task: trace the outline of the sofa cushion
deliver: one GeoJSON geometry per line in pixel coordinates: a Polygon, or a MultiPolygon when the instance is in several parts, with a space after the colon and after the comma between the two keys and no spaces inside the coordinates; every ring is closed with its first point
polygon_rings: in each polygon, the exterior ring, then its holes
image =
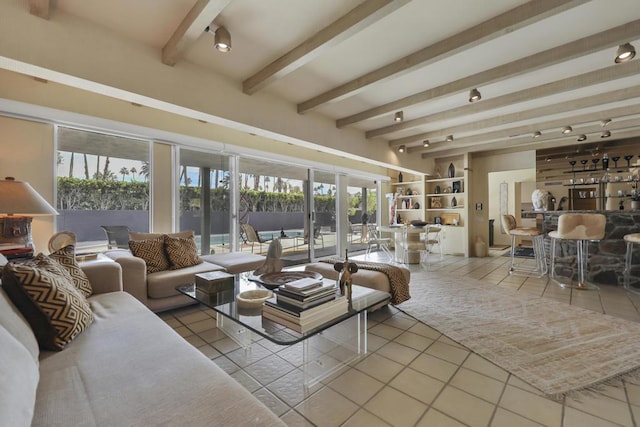
{"type": "Polygon", "coordinates": [[[39,346],[34,334],[28,322],[11,301],[1,285],[0,288],[0,326],[3,327],[27,349],[31,355],[33,360],[37,362],[39,355],[39,346]]]}
{"type": "Polygon", "coordinates": [[[4,267],[2,278],[3,286],[12,301],[29,322],[41,348],[53,350],[60,350],[86,328],[93,320],[93,314],[88,303],[85,298],[65,276],[35,265],[14,263],[10,262],[4,267]]]}
{"type": "Polygon", "coordinates": [[[241,252],[231,252],[229,253],[215,254],[203,256],[202,259],[208,262],[222,266],[229,274],[236,274],[254,270],[264,264],[266,257],[261,255],[241,252]]]}
{"type": "Polygon", "coordinates": [[[153,298],[164,298],[180,294],[174,287],[194,283],[196,273],[224,270],[221,266],[205,262],[203,262],[197,265],[175,270],[169,270],[152,273],[147,276],[147,289],[148,297],[153,298]]]}
{"type": "Polygon", "coordinates": [[[31,426],[33,415],[39,376],[38,363],[24,346],[4,327],[0,325],[0,426],[31,426]]]}
{"type": "Polygon", "coordinates": [[[75,286],[85,297],[89,297],[94,292],[87,276],[80,267],[77,262],[75,256],[75,249],[74,245],[68,245],[50,254],[49,257],[59,263],[69,275],[75,286]]]}
{"type": "Polygon", "coordinates": [[[147,273],[152,273],[162,271],[169,269],[170,264],[165,252],[164,245],[164,239],[161,235],[159,238],[142,240],[129,240],[129,246],[132,254],[136,257],[141,258],[145,261],[147,273]]]}
{"type": "Polygon", "coordinates": [[[184,231],[175,233],[155,233],[133,232],[134,231],[129,232],[129,236],[130,240],[139,240],[156,239],[162,237],[166,235],[173,237],[179,237],[184,238],[193,237],[195,234],[193,230],[184,231]]]}
{"type": "Polygon", "coordinates": [[[198,250],[193,236],[186,238],[165,235],[165,250],[168,258],[171,264],[171,269],[178,269],[197,265],[203,262],[203,261],[199,256],[198,250]]]}

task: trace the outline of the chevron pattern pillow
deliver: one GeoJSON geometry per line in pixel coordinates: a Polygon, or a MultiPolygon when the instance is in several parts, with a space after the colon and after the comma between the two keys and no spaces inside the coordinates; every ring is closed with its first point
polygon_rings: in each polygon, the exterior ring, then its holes
{"type": "Polygon", "coordinates": [[[91,285],[87,276],[80,267],[76,261],[75,256],[75,248],[73,245],[69,245],[50,254],[49,257],[59,263],[69,275],[75,287],[86,297],[92,296],[93,291],[91,285]]]}
{"type": "Polygon", "coordinates": [[[178,269],[195,265],[197,265],[203,262],[199,257],[197,248],[194,237],[192,236],[188,238],[176,237],[165,235],[165,249],[171,265],[171,269],[178,269]]]}
{"type": "Polygon", "coordinates": [[[4,267],[2,275],[3,288],[17,307],[28,321],[42,349],[60,351],[87,327],[94,320],[90,305],[82,294],[66,276],[33,264],[22,264],[10,262],[4,267]]]}
{"type": "Polygon", "coordinates": [[[129,240],[129,247],[133,255],[143,259],[146,264],[147,273],[152,273],[169,269],[170,264],[165,253],[164,243],[164,239],[162,236],[158,238],[142,240],[129,240]]]}

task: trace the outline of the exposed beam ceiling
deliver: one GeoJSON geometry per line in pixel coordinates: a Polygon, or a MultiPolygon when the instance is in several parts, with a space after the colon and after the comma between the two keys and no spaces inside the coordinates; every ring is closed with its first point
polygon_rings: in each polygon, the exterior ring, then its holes
{"type": "Polygon", "coordinates": [[[203,34],[205,29],[222,11],[232,0],[197,0],[189,12],[184,18],[162,50],[162,63],[173,66],[179,61],[185,51],[203,34]]]}
{"type": "Polygon", "coordinates": [[[406,4],[410,0],[367,0],[309,38],[250,77],[243,81],[243,91],[247,94],[252,94],[309,62],[320,55],[322,51],[336,45],[406,4]]]}
{"type": "Polygon", "coordinates": [[[298,113],[305,113],[323,104],[345,98],[354,94],[373,84],[427,65],[445,57],[488,41],[505,33],[510,32],[539,21],[553,14],[559,13],[569,8],[585,3],[586,0],[534,0],[448,38],[418,51],[321,94],[299,104],[298,105],[298,113]]]}
{"type": "Polygon", "coordinates": [[[53,0],[29,0],[29,10],[31,14],[47,20],[49,19],[54,7],[53,0]]]}

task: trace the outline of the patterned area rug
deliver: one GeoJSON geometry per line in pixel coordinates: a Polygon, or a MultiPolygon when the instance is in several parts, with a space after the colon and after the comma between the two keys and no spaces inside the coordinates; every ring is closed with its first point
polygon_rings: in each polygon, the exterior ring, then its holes
{"type": "Polygon", "coordinates": [[[411,282],[412,299],[399,305],[399,309],[418,319],[535,387],[552,398],[558,399],[569,392],[593,388],[606,381],[632,372],[640,367],[640,324],[543,298],[531,296],[484,284],[474,279],[445,276],[444,274],[430,273],[428,278],[415,275],[411,282]]]}

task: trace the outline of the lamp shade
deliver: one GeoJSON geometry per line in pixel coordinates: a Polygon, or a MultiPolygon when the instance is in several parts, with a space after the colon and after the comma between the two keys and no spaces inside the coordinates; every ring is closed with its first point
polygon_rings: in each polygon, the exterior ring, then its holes
{"type": "Polygon", "coordinates": [[[0,181],[0,215],[11,215],[15,214],[28,216],[51,215],[57,215],[58,213],[53,207],[26,182],[16,181],[10,177],[0,181]]]}

